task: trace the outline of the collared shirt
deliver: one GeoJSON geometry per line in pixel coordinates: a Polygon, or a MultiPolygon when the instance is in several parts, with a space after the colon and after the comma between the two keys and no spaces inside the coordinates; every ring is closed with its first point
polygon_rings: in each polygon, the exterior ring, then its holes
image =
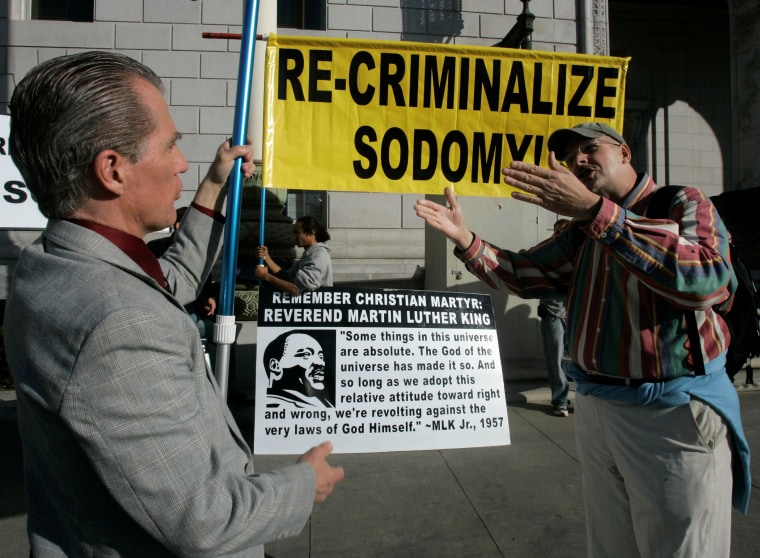
{"type": "Polygon", "coordinates": [[[142,239],[125,232],[102,224],[80,219],[68,219],[68,221],[88,229],[102,236],[114,244],[128,256],[147,274],[165,289],[168,289],[168,285],[164,276],[157,258],[142,239]]]}
{"type": "Polygon", "coordinates": [[[595,219],[586,224],[575,222],[536,247],[516,253],[497,248],[475,236],[472,245],[465,252],[454,251],[478,277],[493,288],[509,290],[525,298],[541,298],[558,293],[568,295],[567,316],[571,361],[566,370],[581,393],[604,399],[615,399],[641,405],[682,405],[692,397],[703,400],[720,414],[730,427],[733,455],[733,506],[746,515],[751,486],[749,446],[743,433],[736,390],[724,372],[726,351],[730,338],[727,325],[713,307],[729,305],[736,281],[728,255],[729,236],[713,205],[699,189],[683,188],[673,200],[668,219],[649,219],[645,215],[651,194],[657,186],[645,173],[620,206],[604,198],[595,219]],[[683,310],[696,311],[706,375],[694,374],[683,310]],[[647,382],[639,387],[611,386],[594,382],[594,373],[610,376],[651,379],[675,378],[667,382],[647,382]]]}
{"type": "MultiPolygon", "coordinates": [[[[164,276],[157,258],[142,239],[120,230],[102,224],[80,219],[69,219],[67,220],[99,234],[114,244],[136,263],[142,270],[168,291],[168,284],[164,276]]],[[[193,202],[191,206],[209,217],[224,221],[224,216],[212,210],[199,205],[193,202]]]]}
{"type": "Polygon", "coordinates": [[[729,235],[714,206],[700,190],[684,187],[674,198],[668,219],[651,219],[644,215],[656,183],[644,173],[638,183],[620,205],[604,198],[596,217],[588,223],[574,222],[551,238],[530,249],[517,252],[506,251],[475,237],[471,246],[463,252],[454,251],[473,273],[493,288],[509,290],[524,298],[568,295],[567,314],[570,357],[585,371],[614,377],[656,379],[683,376],[694,369],[683,310],[696,311],[704,363],[708,363],[726,350],[730,338],[727,325],[712,307],[728,302],[736,279],[728,260],[729,235]]]}

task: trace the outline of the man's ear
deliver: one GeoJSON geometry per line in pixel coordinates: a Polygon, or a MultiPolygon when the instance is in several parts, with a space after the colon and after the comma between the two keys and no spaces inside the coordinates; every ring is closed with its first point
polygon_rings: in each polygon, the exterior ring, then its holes
{"type": "Polygon", "coordinates": [[[622,148],[623,159],[623,163],[630,163],[632,158],[632,153],[630,148],[628,144],[624,144],[620,147],[622,148]]]}
{"type": "Polygon", "coordinates": [[[129,163],[128,159],[117,152],[113,150],[104,150],[97,154],[93,163],[93,172],[95,180],[107,190],[113,194],[118,196],[123,195],[126,175],[126,168],[129,163]]]}

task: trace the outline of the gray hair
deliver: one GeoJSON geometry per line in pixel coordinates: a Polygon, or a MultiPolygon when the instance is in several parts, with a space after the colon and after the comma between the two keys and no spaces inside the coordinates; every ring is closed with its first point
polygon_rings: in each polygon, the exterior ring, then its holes
{"type": "Polygon", "coordinates": [[[134,87],[136,80],[144,79],[163,93],[163,85],[159,77],[149,68],[129,57],[111,52],[85,52],[51,59],[33,68],[16,87],[10,102],[11,121],[9,143],[10,154],[43,215],[49,218],[67,218],[93,196],[95,184],[91,181],[90,166],[102,150],[112,149],[136,163],[143,154],[145,141],[155,127],[155,123],[134,87]]]}

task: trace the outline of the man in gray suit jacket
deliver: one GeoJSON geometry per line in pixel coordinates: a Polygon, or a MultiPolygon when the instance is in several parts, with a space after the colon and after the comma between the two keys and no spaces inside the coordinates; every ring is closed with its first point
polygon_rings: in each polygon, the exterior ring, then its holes
{"type": "Polygon", "coordinates": [[[242,156],[245,175],[253,173],[251,147],[222,144],[171,246],[159,261],[143,243],[144,235],[175,223],[174,204],[183,188],[179,176],[189,167],[176,142],[180,138],[163,98],[161,81],[151,70],[129,58],[111,53],[82,53],[50,60],[34,68],[16,87],[11,102],[11,154],[49,224],[39,239],[25,250],[19,260],[5,318],[6,349],[17,387],[19,427],[23,442],[30,542],[33,556],[249,556],[263,557],[263,543],[300,532],[316,502],[325,500],[344,472],[325,461],[332,448],[327,442],[310,450],[294,465],[266,474],[253,473],[252,455],[206,369],[198,331],[183,306],[195,299],[218,255],[222,239],[225,183],[235,159],[242,156]]]}

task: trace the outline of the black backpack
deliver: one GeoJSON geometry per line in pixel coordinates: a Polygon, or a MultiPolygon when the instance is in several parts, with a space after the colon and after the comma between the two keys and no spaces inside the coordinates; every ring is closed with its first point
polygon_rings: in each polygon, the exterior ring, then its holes
{"type": "MultiPolygon", "coordinates": [[[[742,367],[747,366],[747,383],[752,383],[752,371],[749,361],[752,357],[760,355],[760,322],[757,311],[760,300],[749,270],[738,253],[732,240],[729,246],[732,265],[738,281],[731,308],[727,312],[717,309],[728,325],[731,335],[731,341],[727,352],[726,371],[732,382],[735,376],[742,367]]],[[[681,186],[667,186],[659,189],[653,194],[646,212],[647,216],[653,218],[667,218],[671,201],[681,186]]],[[[691,312],[686,314],[687,327],[692,346],[699,346],[695,315],[691,312]]],[[[704,364],[700,355],[693,355],[697,372],[704,372],[704,364]]]]}

